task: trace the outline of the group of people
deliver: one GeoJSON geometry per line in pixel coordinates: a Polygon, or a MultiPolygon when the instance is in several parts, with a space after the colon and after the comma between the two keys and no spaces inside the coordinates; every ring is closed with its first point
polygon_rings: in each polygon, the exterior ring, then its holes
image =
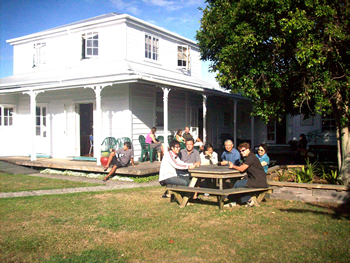
{"type": "MultiPolygon", "coordinates": [[[[186,148],[181,150],[180,143],[178,140],[171,141],[169,147],[169,151],[166,152],[160,168],[159,180],[160,184],[164,186],[170,184],[189,186],[191,178],[188,170],[203,165],[215,164],[222,165],[227,165],[229,169],[235,169],[241,172],[246,172],[246,175],[243,179],[236,182],[233,187],[236,188],[242,187],[259,188],[264,188],[268,187],[266,178],[266,174],[269,163],[269,158],[267,155],[267,148],[265,144],[259,145],[258,152],[256,155],[252,152],[251,152],[249,143],[242,143],[237,147],[238,151],[234,147],[232,140],[226,140],[224,144],[225,150],[221,157],[222,161],[219,163],[217,153],[213,151],[213,146],[209,143],[205,145],[201,153],[194,149],[194,139],[186,140],[186,148]]],[[[240,198],[241,203],[247,203],[248,206],[258,205],[258,203],[255,196],[245,195],[240,198]]],[[[193,198],[194,199],[198,198],[197,197],[196,193],[193,198]]],[[[166,197],[165,193],[162,197],[166,197]]]]}
{"type": "MultiPolygon", "coordinates": [[[[256,155],[251,151],[249,143],[242,143],[235,149],[232,140],[226,140],[224,143],[225,150],[221,156],[221,161],[218,160],[218,154],[214,152],[213,145],[209,143],[204,145],[198,137],[194,139],[190,133],[188,127],[185,128],[184,133],[180,130],[176,133],[175,139],[170,142],[168,151],[164,151],[162,143],[157,140],[155,136],[156,128],[152,127],[151,131],[147,134],[145,142],[150,144],[150,147],[157,150],[159,161],[164,156],[161,163],[159,177],[159,181],[162,186],[171,184],[188,186],[191,180],[190,173],[187,171],[203,165],[217,165],[228,166],[228,169],[235,169],[241,172],[246,172],[246,176],[234,184],[234,188],[242,187],[259,188],[263,188],[268,187],[266,179],[266,174],[269,163],[269,158],[267,155],[267,147],[263,144],[259,145],[258,152],[256,155]],[[185,148],[181,150],[180,142],[185,142],[185,148]],[[196,143],[201,152],[195,149],[196,143]]],[[[107,181],[115,172],[117,168],[127,166],[130,162],[135,166],[133,157],[134,153],[130,142],[125,142],[123,148],[118,150],[111,149],[107,165],[104,168],[105,172],[111,164],[112,170],[104,177],[103,181],[107,181]]],[[[256,198],[248,195],[241,197],[241,203],[247,202],[249,206],[258,205],[256,198]]],[[[194,198],[198,197],[195,194],[194,198]]]]}

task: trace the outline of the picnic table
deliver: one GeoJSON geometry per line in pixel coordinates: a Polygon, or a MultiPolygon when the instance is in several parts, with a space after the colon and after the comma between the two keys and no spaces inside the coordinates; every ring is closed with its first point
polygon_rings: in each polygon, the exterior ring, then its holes
{"type": "Polygon", "coordinates": [[[208,165],[204,165],[194,169],[189,170],[192,178],[190,182],[189,186],[166,185],[170,194],[173,194],[176,199],[182,208],[186,206],[190,195],[194,194],[195,192],[200,193],[207,193],[211,195],[217,196],[219,207],[222,211],[225,197],[235,194],[254,193],[259,193],[258,202],[259,202],[264,198],[265,194],[272,191],[272,188],[232,188],[224,189],[224,180],[228,179],[233,180],[239,180],[247,174],[245,173],[241,173],[237,170],[231,169],[227,166],[208,165]],[[218,180],[219,188],[213,187],[209,183],[209,187],[204,188],[196,187],[195,186],[198,180],[203,178],[208,179],[214,179],[218,180]]]}

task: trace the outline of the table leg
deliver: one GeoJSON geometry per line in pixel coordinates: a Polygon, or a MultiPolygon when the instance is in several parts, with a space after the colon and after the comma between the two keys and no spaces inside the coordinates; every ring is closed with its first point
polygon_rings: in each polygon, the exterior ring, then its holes
{"type": "Polygon", "coordinates": [[[221,177],[219,180],[219,189],[222,190],[223,190],[223,180],[221,177]]]}
{"type": "MultiPolygon", "coordinates": [[[[182,203],[180,204],[180,208],[182,208],[186,206],[189,198],[188,196],[184,196],[182,200],[182,203]]],[[[192,176],[191,183],[190,181],[189,187],[194,187],[198,179],[199,178],[193,177],[192,176]]]]}

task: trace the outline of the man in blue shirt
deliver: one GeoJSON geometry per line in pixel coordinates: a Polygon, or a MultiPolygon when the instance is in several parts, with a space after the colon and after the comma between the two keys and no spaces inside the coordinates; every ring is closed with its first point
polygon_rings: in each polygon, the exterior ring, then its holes
{"type": "Polygon", "coordinates": [[[222,160],[221,165],[229,165],[230,163],[236,165],[237,167],[240,163],[240,153],[234,147],[233,149],[234,145],[233,142],[230,140],[226,140],[224,144],[225,146],[225,150],[221,157],[223,161],[222,160]]]}

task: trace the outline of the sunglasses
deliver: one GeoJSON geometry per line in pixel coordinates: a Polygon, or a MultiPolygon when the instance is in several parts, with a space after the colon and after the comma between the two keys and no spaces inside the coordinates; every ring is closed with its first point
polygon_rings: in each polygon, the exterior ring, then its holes
{"type": "Polygon", "coordinates": [[[181,149],[181,147],[180,146],[176,146],[173,148],[177,149],[181,149]]]}
{"type": "Polygon", "coordinates": [[[243,152],[247,150],[248,149],[244,149],[240,150],[240,152],[243,152]]]}

